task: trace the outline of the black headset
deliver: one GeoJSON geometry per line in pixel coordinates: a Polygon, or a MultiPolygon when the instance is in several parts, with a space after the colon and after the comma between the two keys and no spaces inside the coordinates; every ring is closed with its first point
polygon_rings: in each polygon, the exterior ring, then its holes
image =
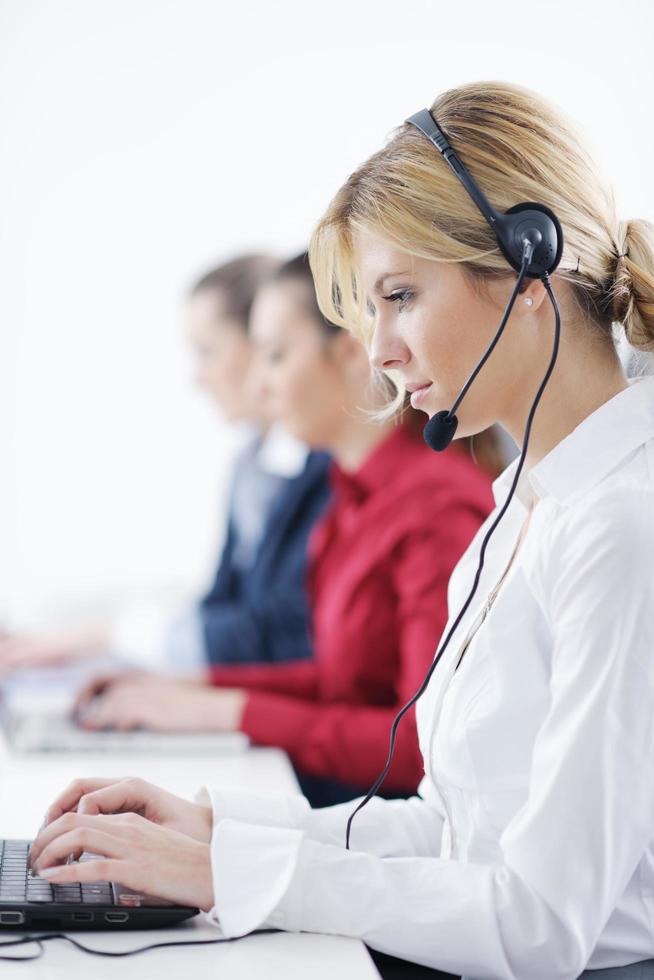
{"type": "MultiPolygon", "coordinates": [[[[444,133],[428,109],[422,109],[404,121],[418,128],[438,150],[492,228],[504,257],[516,272],[521,273],[527,252],[528,263],[522,277],[540,278],[553,272],[560,262],[563,246],[563,233],[558,219],[547,206],[536,203],[519,203],[504,213],[496,212],[472,176],[457,156],[444,133]]],[[[438,412],[429,420],[424,430],[425,442],[436,451],[443,451],[453,439],[458,423],[455,413],[467,391],[499,339],[498,335],[464,386],[452,409],[438,412]]],[[[506,313],[507,321],[515,300],[513,296],[506,313]]],[[[498,334],[503,332],[504,322],[498,334]]]]}
{"type": "Polygon", "coordinates": [[[563,238],[561,226],[555,214],[545,205],[536,203],[523,203],[515,205],[503,214],[494,209],[472,176],[459,159],[442,130],[428,109],[422,109],[404,121],[416,127],[433,143],[460,181],[495,233],[499,246],[508,262],[519,273],[521,269],[524,241],[529,238],[535,248],[526,273],[527,277],[537,278],[546,273],[551,274],[559,264],[563,246],[563,238]]]}
{"type": "MultiPolygon", "coordinates": [[[[518,203],[503,214],[495,210],[452,148],[446,136],[428,109],[423,109],[404,121],[416,127],[438,150],[462,184],[493,230],[505,259],[518,274],[517,279],[494,337],[482,358],[468,378],[451,409],[439,411],[426,422],[423,434],[426,444],[435,451],[443,451],[452,442],[458,423],[456,412],[471,385],[499,342],[525,278],[539,278],[543,283],[554,309],[555,327],[551,358],[528,415],[520,458],[510,490],[504,503],[482,542],[479,561],[473,584],[466,600],[437,652],[418,691],[399,711],[391,727],[388,759],[384,768],[371,788],[349,817],[346,830],[346,849],[350,847],[351,825],[358,811],[367,804],[381,786],[391,766],[397,729],[402,718],[424,693],[436,666],[468,609],[477,590],[489,541],[508,508],[515,492],[525,462],[534,415],[558,358],[561,324],[560,311],[548,277],[560,263],[563,247],[563,234],[559,220],[547,206],[536,203],[518,203]]],[[[455,668],[459,667],[463,653],[455,668]]]]}

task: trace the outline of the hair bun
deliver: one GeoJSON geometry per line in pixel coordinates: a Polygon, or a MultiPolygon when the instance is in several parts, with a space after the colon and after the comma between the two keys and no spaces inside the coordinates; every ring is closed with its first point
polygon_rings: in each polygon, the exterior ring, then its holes
{"type": "Polygon", "coordinates": [[[617,239],[620,244],[616,260],[615,276],[611,291],[611,307],[613,319],[623,325],[628,342],[636,349],[644,351],[654,351],[654,224],[640,219],[631,219],[620,223],[617,239]]]}

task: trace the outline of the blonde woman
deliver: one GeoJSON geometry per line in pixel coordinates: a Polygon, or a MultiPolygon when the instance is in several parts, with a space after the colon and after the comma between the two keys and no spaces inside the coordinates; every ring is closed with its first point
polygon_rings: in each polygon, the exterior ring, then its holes
{"type": "MultiPolygon", "coordinates": [[[[350,851],[343,844],[351,804],[312,812],[301,799],[269,799],[212,791],[208,808],[171,800],[152,786],[76,784],[57,801],[35,850],[37,868],[54,867],[53,880],[70,881],[98,873],[203,905],[232,937],[263,926],[360,936],[374,949],[434,970],[492,980],[569,980],[601,970],[601,978],[654,977],[654,400],[654,378],[626,379],[614,347],[612,324],[621,324],[634,348],[654,348],[654,227],[641,220],[619,222],[612,198],[573,129],[557,111],[531,93],[505,83],[478,83],[445,92],[430,111],[495,208],[504,212],[520,201],[542,202],[560,219],[566,244],[550,285],[563,313],[558,360],[536,413],[518,490],[489,544],[477,594],[417,707],[425,774],[417,796],[407,801],[372,800],[353,824],[350,851]],[[121,808],[147,808],[128,833],[108,821],[103,839],[93,813],[121,808]],[[111,856],[97,865],[58,866],[78,843],[111,856]],[[174,878],[180,850],[166,821],[192,838],[186,846],[195,874],[174,878]],[[155,876],[134,841],[155,847],[159,859],[155,876]],[[474,633],[482,606],[487,618],[474,633]]],[[[385,147],[354,172],[335,197],[312,239],[312,261],[323,313],[367,334],[372,362],[423,393],[412,398],[431,417],[450,406],[490,342],[516,278],[499,249],[494,233],[443,159],[415,127],[403,124],[385,147]]],[[[500,422],[521,445],[531,406],[551,358],[555,323],[544,280],[527,279],[500,342],[459,408],[458,438],[500,422]]],[[[454,570],[449,589],[450,622],[454,622],[471,588],[482,541],[508,494],[518,460],[494,484],[497,507],[454,570]]],[[[404,963],[398,976],[422,975],[404,963]]]]}

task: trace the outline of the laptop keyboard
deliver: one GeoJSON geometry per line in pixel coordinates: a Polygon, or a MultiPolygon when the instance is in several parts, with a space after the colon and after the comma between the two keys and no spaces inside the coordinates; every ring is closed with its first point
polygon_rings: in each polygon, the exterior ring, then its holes
{"type": "Polygon", "coordinates": [[[111,883],[82,883],[54,884],[47,880],[34,875],[28,865],[30,841],[18,840],[2,840],[0,844],[0,903],[32,903],[45,904],[49,903],[87,905],[115,905],[115,900],[111,883]]]}

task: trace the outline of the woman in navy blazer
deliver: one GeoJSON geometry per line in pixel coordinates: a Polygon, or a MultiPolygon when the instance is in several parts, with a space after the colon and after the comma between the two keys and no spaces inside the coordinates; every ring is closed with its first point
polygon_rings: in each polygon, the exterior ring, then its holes
{"type": "Polygon", "coordinates": [[[327,477],[329,456],[321,452],[310,452],[301,473],[292,478],[283,478],[270,507],[259,547],[249,567],[242,569],[235,557],[237,546],[237,532],[234,519],[230,518],[225,545],[213,585],[200,604],[200,612],[207,660],[211,665],[233,663],[277,662],[306,658],[312,653],[309,602],[305,586],[308,538],[313,526],[328,502],[330,495],[327,477]]]}

